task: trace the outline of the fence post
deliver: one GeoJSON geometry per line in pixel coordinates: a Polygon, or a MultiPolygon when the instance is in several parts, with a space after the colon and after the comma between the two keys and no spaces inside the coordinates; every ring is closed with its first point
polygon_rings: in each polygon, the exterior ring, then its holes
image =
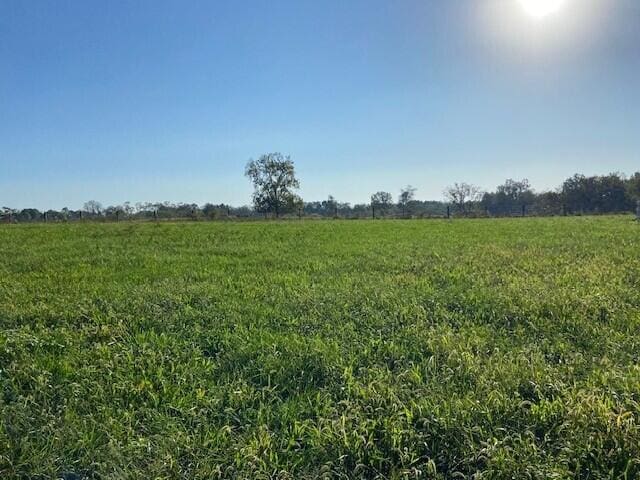
{"type": "Polygon", "coordinates": [[[526,206],[524,203],[522,206],[522,217],[525,217],[526,215],[526,206]]]}
{"type": "Polygon", "coordinates": [[[639,221],[640,221],[640,200],[637,201],[636,210],[636,220],[639,221]]]}
{"type": "Polygon", "coordinates": [[[447,219],[450,219],[450,207],[451,206],[447,205],[447,211],[446,216],[447,214],[447,219]]]}

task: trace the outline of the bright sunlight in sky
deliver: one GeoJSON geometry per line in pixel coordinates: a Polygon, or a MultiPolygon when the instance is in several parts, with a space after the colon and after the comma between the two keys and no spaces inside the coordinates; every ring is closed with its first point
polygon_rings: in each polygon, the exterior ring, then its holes
{"type": "Polygon", "coordinates": [[[536,18],[542,18],[554,13],[561,9],[565,2],[565,0],[519,0],[522,5],[528,14],[536,18]]]}
{"type": "Polygon", "coordinates": [[[640,0],[489,0],[445,1],[333,0],[223,1],[137,0],[133,2],[94,0],[37,1],[0,0],[0,208],[78,208],[92,198],[107,205],[153,201],[242,205],[251,202],[252,186],[243,175],[247,160],[275,150],[293,158],[301,183],[300,195],[307,201],[326,199],[329,194],[352,204],[368,202],[372,192],[387,191],[396,195],[403,185],[415,185],[421,200],[441,199],[443,188],[455,182],[473,183],[489,191],[508,178],[527,178],[538,191],[551,190],[573,174],[602,175],[614,171],[634,173],[640,164],[640,54],[640,0]]]}

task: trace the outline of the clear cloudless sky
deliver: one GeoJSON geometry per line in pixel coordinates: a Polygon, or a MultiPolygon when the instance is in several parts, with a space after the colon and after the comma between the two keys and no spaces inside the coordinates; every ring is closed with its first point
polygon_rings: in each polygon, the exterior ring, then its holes
{"type": "Polygon", "coordinates": [[[373,191],[386,190],[395,194],[407,183],[418,187],[418,199],[441,199],[444,187],[456,181],[468,181],[490,190],[507,178],[528,178],[537,190],[552,189],[573,173],[597,174],[640,171],[640,2],[636,0],[566,0],[559,12],[537,19],[527,15],[519,0],[214,0],[200,1],[130,0],[0,0],[0,207],[77,208],[91,198],[107,204],[147,201],[250,203],[251,186],[243,174],[247,161],[265,152],[280,151],[294,158],[305,200],[320,200],[333,193],[340,201],[366,202],[373,191]]]}

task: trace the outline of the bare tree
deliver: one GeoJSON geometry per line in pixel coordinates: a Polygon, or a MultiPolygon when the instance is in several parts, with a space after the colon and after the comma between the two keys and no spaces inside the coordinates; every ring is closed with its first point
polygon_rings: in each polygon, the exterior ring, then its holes
{"type": "Polygon", "coordinates": [[[101,215],[103,212],[103,207],[101,203],[100,202],[93,200],[89,200],[91,201],[86,202],[83,207],[83,211],[84,211],[91,215],[101,215]]]}
{"type": "Polygon", "coordinates": [[[481,189],[474,185],[461,182],[463,183],[456,183],[452,186],[450,186],[444,191],[444,195],[447,199],[450,202],[455,206],[457,210],[463,214],[467,214],[469,204],[473,202],[478,201],[481,195],[481,189]]]}
{"type": "Polygon", "coordinates": [[[122,206],[123,211],[126,216],[132,216],[135,212],[135,207],[131,205],[132,204],[128,201],[126,201],[122,206]]]}
{"type": "Polygon", "coordinates": [[[402,209],[402,216],[405,217],[408,208],[410,204],[415,198],[415,193],[417,189],[411,186],[412,185],[407,185],[405,188],[401,189],[401,192],[398,198],[398,203],[402,209]]]}
{"type": "Polygon", "coordinates": [[[371,200],[372,214],[373,218],[376,218],[376,210],[382,214],[387,211],[392,204],[392,196],[389,192],[379,191],[371,196],[371,200]]]}
{"type": "Polygon", "coordinates": [[[254,186],[253,201],[255,209],[266,213],[271,212],[275,214],[276,218],[284,211],[297,208],[301,200],[293,190],[299,188],[299,182],[295,176],[294,164],[289,156],[285,157],[281,154],[276,152],[263,155],[257,160],[250,160],[245,169],[245,175],[252,180],[254,186]]]}

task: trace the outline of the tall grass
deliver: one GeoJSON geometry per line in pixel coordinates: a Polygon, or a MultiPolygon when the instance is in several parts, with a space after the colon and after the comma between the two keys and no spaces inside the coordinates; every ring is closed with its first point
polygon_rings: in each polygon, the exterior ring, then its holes
{"type": "Polygon", "coordinates": [[[640,478],[640,228],[628,217],[427,221],[41,225],[0,227],[0,478],[253,478],[282,478],[591,479],[640,478]]]}

